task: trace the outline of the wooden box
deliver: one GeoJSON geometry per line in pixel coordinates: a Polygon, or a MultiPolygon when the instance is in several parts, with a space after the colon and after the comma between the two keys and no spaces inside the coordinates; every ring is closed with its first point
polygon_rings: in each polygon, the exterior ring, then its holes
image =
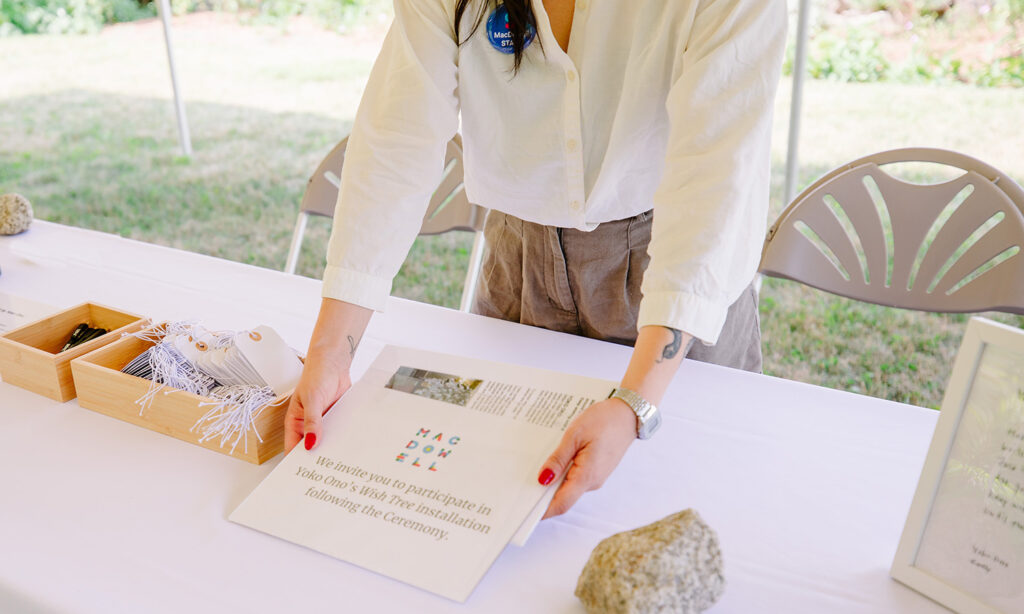
{"type": "Polygon", "coordinates": [[[150,387],[152,381],[120,372],[130,361],[152,346],[154,342],[134,337],[126,337],[73,361],[72,366],[80,406],[131,423],[225,454],[259,465],[281,452],[284,446],[284,416],[291,394],[279,398],[275,403],[264,408],[255,421],[259,437],[250,429],[232,450],[231,441],[222,446],[220,436],[201,442],[202,433],[198,429],[192,430],[199,419],[209,411],[210,407],[199,405],[212,399],[164,386],[154,397],[151,404],[140,413],[140,405],[135,402],[145,395],[150,387]]]}
{"type": "Polygon", "coordinates": [[[71,360],[104,346],[120,338],[122,333],[138,331],[146,322],[143,317],[91,303],[84,303],[38,321],[19,327],[0,336],[0,375],[4,381],[61,402],[75,398],[76,392],[70,365],[71,360]],[[86,323],[91,327],[108,329],[108,333],[65,351],[61,350],[76,327],[82,323],[86,323]]]}

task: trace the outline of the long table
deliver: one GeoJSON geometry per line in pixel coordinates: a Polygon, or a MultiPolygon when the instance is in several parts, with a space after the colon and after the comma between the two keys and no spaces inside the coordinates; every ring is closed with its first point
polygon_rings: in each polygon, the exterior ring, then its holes
{"type": "MultiPolygon", "coordinates": [[[[635,443],[602,490],[587,494],[567,515],[542,522],[525,547],[507,547],[466,604],[461,605],[227,521],[226,517],[272,469],[280,457],[259,467],[83,409],[74,401],[61,404],[0,382],[0,612],[583,612],[572,591],[593,546],[609,535],[657,520],[684,508],[694,508],[718,532],[726,566],[727,588],[714,613],[789,612],[946,612],[943,608],[889,578],[888,572],[936,421],[936,411],[690,361],[684,363],[663,400],[664,426],[654,439],[635,443]]],[[[295,348],[306,348],[320,301],[319,281],[38,220],[28,233],[0,239],[0,293],[30,298],[61,308],[89,300],[160,319],[197,318],[209,326],[239,329],[270,324],[295,348]]],[[[628,362],[629,348],[392,298],[384,313],[374,315],[353,368],[358,376],[384,344],[402,345],[617,380],[628,362]]]]}

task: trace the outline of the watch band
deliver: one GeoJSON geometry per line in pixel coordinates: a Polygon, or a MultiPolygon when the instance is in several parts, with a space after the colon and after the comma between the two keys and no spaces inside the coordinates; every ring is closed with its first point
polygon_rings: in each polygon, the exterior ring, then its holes
{"type": "Polygon", "coordinates": [[[649,402],[636,392],[630,389],[618,387],[608,397],[620,399],[628,405],[637,416],[637,438],[642,439],[649,439],[660,426],[661,417],[657,407],[649,402]]]}

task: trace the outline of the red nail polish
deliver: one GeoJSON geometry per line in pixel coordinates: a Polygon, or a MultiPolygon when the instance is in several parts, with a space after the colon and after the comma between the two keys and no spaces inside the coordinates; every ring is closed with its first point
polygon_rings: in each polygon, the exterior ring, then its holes
{"type": "Polygon", "coordinates": [[[306,433],[305,438],[304,444],[307,451],[312,449],[316,442],[316,436],[314,432],[306,433]]]}
{"type": "Polygon", "coordinates": [[[546,468],[541,473],[538,480],[540,484],[545,485],[549,485],[552,481],[554,477],[554,472],[550,469],[546,468]]]}

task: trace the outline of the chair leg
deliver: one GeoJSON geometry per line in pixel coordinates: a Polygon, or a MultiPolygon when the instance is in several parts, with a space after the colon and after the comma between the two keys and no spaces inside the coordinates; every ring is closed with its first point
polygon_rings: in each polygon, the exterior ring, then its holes
{"type": "Polygon", "coordinates": [[[464,289],[461,300],[460,306],[460,310],[464,312],[469,312],[473,303],[476,293],[485,244],[484,236],[482,231],[476,231],[474,242],[470,256],[470,260],[464,284],[464,289]]]}
{"type": "Polygon", "coordinates": [[[296,268],[300,250],[309,214],[305,212],[300,212],[297,219],[284,271],[289,274],[294,274],[296,268]]]}

